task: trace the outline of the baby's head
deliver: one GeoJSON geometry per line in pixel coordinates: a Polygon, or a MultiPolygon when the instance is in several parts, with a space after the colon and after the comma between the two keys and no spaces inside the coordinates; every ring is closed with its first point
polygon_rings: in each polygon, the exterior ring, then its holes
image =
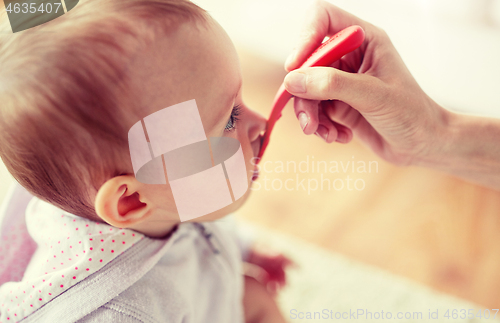
{"type": "MultiPolygon", "coordinates": [[[[0,155],[8,169],[18,182],[34,195],[71,213],[97,221],[104,221],[119,228],[132,228],[153,237],[162,237],[180,221],[169,185],[143,184],[135,178],[128,147],[128,130],[139,120],[155,112],[178,103],[195,99],[207,137],[233,137],[241,143],[250,181],[253,171],[251,159],[259,153],[261,134],[265,128],[265,119],[246,107],[242,101],[240,68],[235,50],[226,33],[204,10],[185,0],[126,0],[116,1],[86,0],[65,15],[47,23],[13,35],[3,35],[0,42],[0,155]],[[239,117],[234,116],[233,107],[238,107],[239,117]]],[[[238,208],[246,200],[246,195],[231,205],[195,220],[202,221],[217,219],[238,208]]]]}

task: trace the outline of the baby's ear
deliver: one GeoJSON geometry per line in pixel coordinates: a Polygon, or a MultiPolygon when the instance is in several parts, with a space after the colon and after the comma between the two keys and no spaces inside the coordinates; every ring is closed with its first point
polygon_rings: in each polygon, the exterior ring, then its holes
{"type": "Polygon", "coordinates": [[[110,179],[103,184],[97,193],[95,200],[95,208],[97,215],[109,224],[118,228],[126,228],[145,220],[150,210],[150,208],[144,199],[140,195],[139,191],[143,188],[145,184],[139,182],[134,175],[120,175],[110,179]]]}

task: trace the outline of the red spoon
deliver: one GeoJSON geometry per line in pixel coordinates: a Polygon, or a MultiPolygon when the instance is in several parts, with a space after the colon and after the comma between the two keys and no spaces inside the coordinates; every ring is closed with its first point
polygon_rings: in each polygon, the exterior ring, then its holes
{"type": "MultiPolygon", "coordinates": [[[[364,30],[359,26],[356,25],[345,28],[320,45],[299,68],[302,68],[316,66],[329,66],[347,54],[358,48],[363,43],[365,35],[364,30]]],[[[282,115],[282,111],[287,103],[292,97],[282,84],[275,97],[271,114],[267,122],[267,129],[263,138],[257,161],[259,163],[269,142],[270,135],[276,122],[282,115]]]]}

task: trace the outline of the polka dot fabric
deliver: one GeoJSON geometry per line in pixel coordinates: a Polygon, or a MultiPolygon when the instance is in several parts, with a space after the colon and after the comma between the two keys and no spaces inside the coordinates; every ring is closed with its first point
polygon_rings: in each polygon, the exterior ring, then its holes
{"type": "Polygon", "coordinates": [[[119,229],[106,224],[94,222],[68,213],[37,198],[33,198],[30,202],[26,211],[26,225],[29,235],[38,245],[28,265],[21,281],[11,281],[0,286],[0,323],[14,322],[19,321],[68,289],[103,267],[145,236],[130,229],[119,229]]]}

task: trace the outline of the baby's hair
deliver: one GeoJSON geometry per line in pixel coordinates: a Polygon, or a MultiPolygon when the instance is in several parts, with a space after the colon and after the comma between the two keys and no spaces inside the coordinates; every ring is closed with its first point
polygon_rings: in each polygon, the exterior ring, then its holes
{"type": "MultiPolygon", "coordinates": [[[[131,125],[144,116],[129,116],[135,111],[133,98],[127,82],[127,66],[145,47],[156,39],[174,31],[180,23],[206,21],[207,14],[203,9],[186,0],[82,0],[75,8],[66,14],[47,23],[15,34],[0,33],[0,156],[9,171],[20,184],[34,195],[70,213],[96,221],[103,222],[95,213],[92,197],[106,180],[125,173],[126,169],[132,169],[128,148],[127,134],[131,125]]],[[[5,12],[0,17],[0,24],[5,27],[8,22],[5,12]]]]}

